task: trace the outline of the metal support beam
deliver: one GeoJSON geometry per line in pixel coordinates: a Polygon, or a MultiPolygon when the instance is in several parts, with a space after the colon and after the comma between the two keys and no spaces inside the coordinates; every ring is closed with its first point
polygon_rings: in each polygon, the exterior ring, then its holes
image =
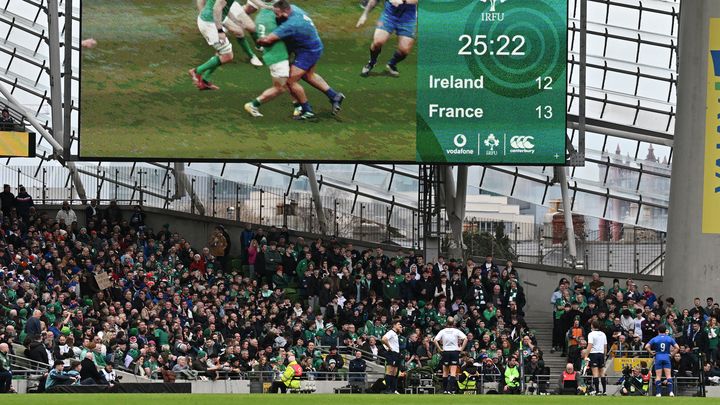
{"type": "Polygon", "coordinates": [[[64,123],[62,137],[63,135],[63,156],[66,161],[69,160],[71,152],[71,130],[72,108],[72,41],[73,23],[72,14],[73,10],[72,5],[72,0],[65,0],[64,19],[64,62],[64,90],[63,99],[64,123]]]}
{"type": "Polygon", "coordinates": [[[459,258],[463,257],[464,246],[463,235],[463,226],[465,211],[467,190],[468,166],[458,166],[456,180],[453,171],[453,166],[444,166],[441,172],[444,178],[444,195],[440,196],[444,199],[446,210],[454,244],[451,244],[448,254],[454,258],[459,258]]]}
{"type": "Polygon", "coordinates": [[[571,204],[567,179],[567,169],[564,167],[556,167],[556,178],[560,184],[561,188],[562,201],[566,232],[567,232],[567,240],[570,259],[574,269],[576,264],[577,252],[573,220],[572,219],[571,204]]]}
{"type": "Polygon", "coordinates": [[[186,195],[190,195],[192,206],[197,210],[200,215],[205,215],[205,210],[204,206],[197,196],[190,184],[190,182],[185,172],[183,163],[176,163],[174,165],[174,174],[176,181],[176,187],[177,189],[175,197],[177,199],[181,198],[186,195]]]}
{"type": "Polygon", "coordinates": [[[325,215],[320,196],[319,187],[318,182],[313,164],[303,163],[305,164],[301,164],[301,168],[308,179],[317,216],[321,234],[326,235],[328,230],[327,225],[327,219],[325,215]]]}
{"type": "Polygon", "coordinates": [[[83,204],[87,204],[87,195],[81,178],[78,170],[76,167],[75,162],[67,162],[66,165],[70,172],[72,177],[72,181],[79,199],[80,199],[83,204]]]}
{"type": "MultiPolygon", "coordinates": [[[[635,128],[607,122],[603,123],[599,120],[588,119],[585,126],[585,130],[600,134],[638,141],[673,147],[673,136],[669,134],[662,134],[657,132],[649,131],[639,128],[635,128]]],[[[568,128],[580,130],[580,124],[574,120],[580,121],[578,117],[568,115],[568,128]]]]}
{"type": "Polygon", "coordinates": [[[579,113],[579,129],[578,150],[575,156],[572,160],[575,166],[584,165],[585,154],[586,109],[587,77],[587,9],[588,7],[587,0],[580,0],[580,67],[579,72],[580,76],[579,81],[580,86],[579,113]]]}
{"type": "Polygon", "coordinates": [[[62,145],[64,144],[63,137],[62,87],[61,74],[60,47],[60,42],[59,5],[58,0],[48,0],[48,44],[49,54],[50,84],[52,120],[52,129],[55,140],[62,145]]]}

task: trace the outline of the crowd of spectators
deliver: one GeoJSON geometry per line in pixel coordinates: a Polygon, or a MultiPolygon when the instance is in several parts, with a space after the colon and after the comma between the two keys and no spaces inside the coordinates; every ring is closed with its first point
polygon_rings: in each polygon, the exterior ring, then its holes
{"type": "Polygon", "coordinates": [[[84,209],[84,221],[67,202],[56,212],[39,212],[22,186],[15,197],[7,184],[1,194],[2,224],[0,231],[0,342],[24,345],[24,355],[67,373],[80,367],[79,378],[56,379],[72,383],[102,380],[87,368],[91,362],[103,372],[119,368],[143,376],[173,378],[226,378],[253,371],[278,372],[291,352],[308,375],[330,377],[341,370],[364,371],[361,361],[376,361],[386,350],[379,341],[395,318],[404,325],[400,340],[403,372],[416,368],[437,369],[440,357],[430,340],[451,315],[470,340],[466,348],[468,364],[489,374],[502,373],[508,363],[520,361],[542,370],[542,354],[524,319],[525,296],[518,273],[511,261],[499,269],[489,256],[484,263],[427,258],[408,250],[389,255],[380,248],[360,251],[335,239],[305,241],[302,237],[292,238],[287,228],[254,229],[249,225],[239,234],[231,235],[221,226],[216,227],[205,246],[193,246],[168,224],[152,230],[141,207],[135,207],[129,216],[114,201],[104,207],[92,200],[84,209]],[[240,255],[230,256],[232,245],[240,255]]]}
{"type": "Polygon", "coordinates": [[[706,383],[717,384],[720,380],[720,360],[718,349],[720,338],[720,326],[717,321],[720,316],[720,307],[711,296],[703,303],[700,298],[695,298],[690,308],[684,309],[677,306],[673,297],[658,297],[649,285],[643,285],[641,289],[635,281],[628,279],[622,283],[616,278],[607,286],[596,272],[588,282],[581,274],[571,279],[561,278],[551,298],[554,317],[553,342],[552,352],[559,351],[576,370],[587,376],[586,347],[590,324],[595,320],[599,320],[608,339],[609,358],[651,358],[644,346],[658,334],[658,328],[663,324],[678,343],[681,349],[672,356],[672,369],[675,377],[698,377],[703,366],[706,383]]]}
{"type": "MultiPolygon", "coordinates": [[[[9,391],[10,357],[22,344],[23,355],[48,366],[47,387],[59,384],[113,384],[117,368],[152,378],[227,378],[254,371],[279,375],[291,354],[308,377],[333,379],[339,371],[364,372],[368,362],[384,357],[386,348],[379,342],[394,320],[401,320],[402,373],[419,368],[436,371],[440,357],[431,341],[451,315],[469,340],[462,361],[462,372],[515,389],[506,378],[522,366],[526,377],[547,375],[542,353],[524,318],[525,294],[512,261],[499,268],[489,255],[484,262],[427,259],[414,252],[401,250],[390,256],[381,248],[361,250],[335,239],[305,241],[302,237],[292,238],[287,228],[247,228],[234,236],[217,225],[204,246],[194,247],[167,223],[157,231],[146,225],[147,214],[138,205],[128,215],[113,201],[104,207],[94,200],[84,207],[83,221],[66,201],[57,212],[40,212],[22,185],[14,196],[9,185],[4,185],[0,200],[0,393],[9,391]]],[[[671,362],[677,376],[699,376],[701,366],[707,383],[720,383],[718,305],[712,298],[694,300],[692,308],[680,310],[672,297],[657,297],[648,284],[640,288],[632,279],[607,285],[596,273],[588,282],[580,275],[561,279],[551,298],[554,318],[552,350],[568,357],[568,372],[586,374],[586,339],[591,321],[600,320],[608,337],[611,357],[648,357],[643,345],[656,335],[658,327],[663,324],[682,347],[671,362]]]]}

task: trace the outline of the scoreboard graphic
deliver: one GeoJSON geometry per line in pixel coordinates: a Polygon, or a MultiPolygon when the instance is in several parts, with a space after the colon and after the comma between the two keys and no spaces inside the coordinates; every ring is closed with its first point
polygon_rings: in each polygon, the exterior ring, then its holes
{"type": "Polygon", "coordinates": [[[424,0],[419,2],[418,29],[417,118],[416,136],[417,162],[446,162],[450,163],[555,165],[564,163],[566,150],[567,16],[567,0],[424,0]]]}
{"type": "MultiPolygon", "coordinates": [[[[568,0],[386,0],[362,10],[340,2],[321,0],[289,0],[307,14],[299,24],[324,44],[315,70],[333,90],[325,89],[320,81],[299,81],[308,100],[304,108],[313,114],[295,114],[290,93],[259,99],[273,84],[269,66],[253,67],[251,53],[262,60],[266,55],[231,36],[229,41],[236,50],[233,62],[214,67],[216,51],[197,27],[198,10],[191,0],[95,0],[82,3],[82,37],[95,39],[98,46],[81,49],[81,73],[78,159],[92,161],[207,161],[280,162],[488,164],[493,165],[564,165],[566,160],[568,0]],[[215,86],[201,85],[196,76],[187,74],[194,69],[204,69],[203,78],[215,86]],[[343,94],[341,110],[329,99],[343,94]]],[[[302,32],[290,29],[286,41],[291,53],[302,32]]]]}

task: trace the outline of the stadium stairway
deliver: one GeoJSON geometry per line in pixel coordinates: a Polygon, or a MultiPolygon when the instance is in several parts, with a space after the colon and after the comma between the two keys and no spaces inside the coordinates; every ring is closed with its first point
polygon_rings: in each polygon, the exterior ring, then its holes
{"type": "Polygon", "coordinates": [[[560,352],[551,353],[552,343],[552,332],[553,326],[552,313],[548,312],[530,312],[525,317],[529,327],[535,334],[539,347],[543,353],[543,357],[546,367],[549,367],[551,375],[559,375],[565,367],[566,363],[566,357],[562,356],[560,352]]]}

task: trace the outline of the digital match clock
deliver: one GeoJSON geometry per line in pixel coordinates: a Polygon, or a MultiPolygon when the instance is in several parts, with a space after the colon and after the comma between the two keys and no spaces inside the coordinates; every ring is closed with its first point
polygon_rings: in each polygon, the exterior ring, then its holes
{"type": "Polygon", "coordinates": [[[419,2],[418,28],[417,123],[417,160],[423,162],[549,165],[564,164],[566,150],[567,0],[457,0],[453,1],[424,0],[419,2]]]}

